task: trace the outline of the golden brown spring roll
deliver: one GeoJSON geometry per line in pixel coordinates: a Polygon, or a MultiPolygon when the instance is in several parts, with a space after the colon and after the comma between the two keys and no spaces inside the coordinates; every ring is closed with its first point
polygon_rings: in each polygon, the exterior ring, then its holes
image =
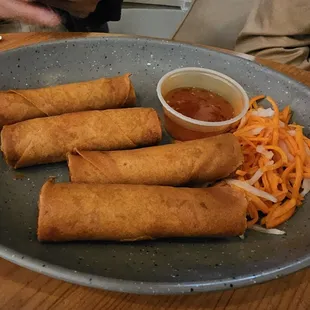
{"type": "Polygon", "coordinates": [[[122,76],[113,78],[103,78],[91,81],[61,85],[37,89],[19,90],[0,91],[0,129],[5,125],[19,122],[25,120],[41,117],[58,115],[66,113],[93,110],[101,110],[115,108],[131,107],[135,105],[136,98],[134,89],[129,77],[130,73],[122,76]]]}
{"type": "Polygon", "coordinates": [[[219,136],[198,140],[174,144],[124,151],[101,152],[77,151],[76,155],[68,154],[68,165],[72,182],[87,183],[141,184],[156,185],[169,185],[174,186],[183,185],[189,183],[195,183],[208,182],[227,177],[237,169],[243,162],[243,157],[240,145],[236,137],[231,134],[225,134],[219,136]]]}
{"type": "Polygon", "coordinates": [[[66,159],[66,154],[76,148],[83,150],[104,150],[127,149],[134,148],[138,146],[154,145],[160,141],[162,136],[160,120],[155,110],[150,108],[133,108],[131,109],[120,109],[101,111],[94,111],[80,112],[30,120],[11,125],[4,126],[1,135],[1,149],[8,164],[16,168],[46,163],[50,163],[62,161],[66,159]]]}
{"type": "Polygon", "coordinates": [[[244,193],[227,185],[207,188],[179,188],[156,186],[104,184],[54,183],[51,179],[42,188],[39,200],[38,237],[39,241],[55,241],[53,242],[80,240],[111,240],[130,241],[162,238],[181,237],[234,236],[243,234],[246,228],[246,212],[248,203],[244,193]]]}

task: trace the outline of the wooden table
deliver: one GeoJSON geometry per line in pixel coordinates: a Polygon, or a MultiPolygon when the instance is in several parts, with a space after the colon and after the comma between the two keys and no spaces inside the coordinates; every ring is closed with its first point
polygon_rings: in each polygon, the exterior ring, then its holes
{"type": "MultiPolygon", "coordinates": [[[[88,309],[105,309],[109,310],[120,309],[128,310],[133,309],[137,310],[144,309],[182,309],[191,309],[196,310],[201,309],[232,310],[282,310],[289,309],[296,310],[310,310],[310,287],[308,283],[310,279],[310,269],[305,270],[286,277],[263,284],[236,290],[221,292],[189,295],[185,296],[145,296],[116,293],[87,288],[62,282],[27,270],[0,259],[0,309],[36,309],[40,310],[49,309],[88,309]]],[[[21,33],[19,34],[5,34],[0,42],[0,51],[34,43],[55,39],[60,39],[74,37],[102,36],[102,34],[39,33],[21,33]]],[[[246,56],[250,59],[264,64],[290,76],[310,86],[310,73],[293,67],[246,56]]]]}

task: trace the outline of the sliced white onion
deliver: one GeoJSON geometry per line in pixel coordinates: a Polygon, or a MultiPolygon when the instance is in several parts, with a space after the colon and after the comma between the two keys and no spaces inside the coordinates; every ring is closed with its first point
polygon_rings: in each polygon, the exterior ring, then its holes
{"type": "Polygon", "coordinates": [[[265,156],[268,159],[272,159],[274,155],[275,154],[271,151],[267,151],[262,145],[258,145],[256,148],[256,151],[261,154],[265,156]]]}
{"type": "MultiPolygon", "coordinates": [[[[271,151],[267,151],[262,154],[268,159],[272,159],[274,155],[275,154],[271,151]]],[[[271,165],[275,162],[271,161],[273,162],[271,165]]]]}
{"type": "Polygon", "coordinates": [[[306,177],[303,181],[302,186],[303,190],[300,195],[303,197],[305,197],[310,191],[310,179],[306,179],[306,177]]]}
{"type": "Polygon", "coordinates": [[[247,118],[245,115],[241,120],[239,125],[238,128],[239,130],[241,128],[246,124],[247,118]]]}
{"type": "Polygon", "coordinates": [[[262,108],[258,108],[256,111],[252,111],[252,115],[262,117],[273,117],[275,112],[270,108],[266,109],[262,108]]]}
{"type": "Polygon", "coordinates": [[[281,121],[279,121],[279,124],[281,128],[284,128],[285,127],[285,123],[281,121]]]}
{"type": "Polygon", "coordinates": [[[278,202],[277,201],[277,198],[270,194],[256,188],[248,183],[244,181],[230,179],[226,181],[226,182],[231,185],[234,185],[245,190],[252,194],[270,201],[274,203],[278,202]]]}
{"type": "Polygon", "coordinates": [[[310,188],[306,189],[302,189],[304,190],[299,194],[303,197],[304,197],[310,192],[310,188]]]}
{"type": "Polygon", "coordinates": [[[288,134],[294,137],[295,135],[296,137],[296,131],[294,130],[290,130],[289,129],[288,134]]]}
{"type": "Polygon", "coordinates": [[[247,181],[247,183],[249,183],[251,185],[255,184],[262,176],[263,175],[263,171],[259,168],[255,173],[250,180],[247,181]]]}
{"type": "Polygon", "coordinates": [[[257,128],[256,128],[251,131],[252,135],[259,135],[264,128],[265,127],[259,127],[257,128]]]}
{"type": "Polygon", "coordinates": [[[294,159],[293,155],[290,153],[288,148],[286,144],[283,140],[279,140],[279,146],[283,151],[286,155],[289,161],[293,161],[294,159]]]}
{"type": "Polygon", "coordinates": [[[282,235],[286,234],[286,232],[278,229],[268,229],[258,225],[254,225],[250,228],[253,230],[263,233],[274,235],[282,235]]]}

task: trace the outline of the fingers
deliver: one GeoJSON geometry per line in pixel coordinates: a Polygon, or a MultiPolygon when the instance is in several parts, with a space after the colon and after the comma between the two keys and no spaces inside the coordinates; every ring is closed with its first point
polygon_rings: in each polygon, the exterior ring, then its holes
{"type": "Polygon", "coordinates": [[[0,4],[0,14],[1,18],[5,18],[18,20],[29,23],[34,24],[38,24],[46,26],[54,27],[61,23],[60,18],[56,13],[49,9],[40,7],[30,3],[26,0],[21,1],[17,0],[4,0],[4,3],[0,4]]]}

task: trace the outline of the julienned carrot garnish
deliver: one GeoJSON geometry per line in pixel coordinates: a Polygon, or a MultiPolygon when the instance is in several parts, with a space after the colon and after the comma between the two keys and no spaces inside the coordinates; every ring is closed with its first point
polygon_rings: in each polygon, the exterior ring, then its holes
{"type": "Polygon", "coordinates": [[[294,214],[296,207],[301,205],[305,195],[310,191],[310,140],[304,136],[302,126],[294,124],[290,124],[291,110],[289,106],[280,111],[276,103],[272,98],[263,96],[256,96],[250,100],[250,109],[241,121],[234,134],[239,139],[243,152],[245,160],[243,165],[236,173],[235,180],[230,180],[230,183],[243,189],[247,194],[250,201],[248,212],[249,219],[247,227],[251,227],[259,222],[267,228],[273,228],[288,220],[294,214]],[[271,104],[271,108],[264,108],[257,102],[265,98],[271,104]]]}

